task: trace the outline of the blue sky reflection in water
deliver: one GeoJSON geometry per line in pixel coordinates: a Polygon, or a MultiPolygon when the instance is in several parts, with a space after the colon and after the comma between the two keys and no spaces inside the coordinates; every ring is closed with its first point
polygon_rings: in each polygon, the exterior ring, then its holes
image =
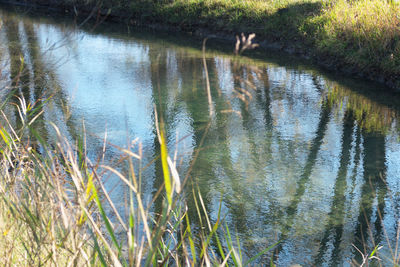
{"type": "MultiPolygon", "coordinates": [[[[240,236],[245,255],[252,255],[279,239],[284,240],[276,249],[276,262],[280,267],[295,263],[321,266],[349,265],[349,261],[358,254],[351,244],[362,247],[360,240],[363,235],[369,250],[374,246],[367,230],[369,224],[374,241],[384,246],[383,251],[390,256],[386,235],[394,248],[399,214],[400,186],[399,97],[384,93],[358,81],[342,80],[324,76],[313,68],[271,57],[260,60],[233,57],[226,53],[211,50],[206,53],[214,114],[210,119],[201,49],[182,45],[180,39],[164,38],[144,32],[125,35],[106,30],[96,33],[81,30],[75,31],[72,26],[43,19],[24,18],[3,11],[4,24],[0,34],[3,60],[15,65],[12,55],[19,51],[24,55],[29,73],[29,83],[23,90],[28,98],[35,101],[48,95],[54,96],[44,108],[44,119],[55,122],[70,139],[82,132],[83,119],[87,133],[89,153],[94,159],[103,149],[103,138],[107,130],[108,142],[121,146],[137,137],[143,146],[144,166],[159,154],[154,121],[154,105],[161,111],[165,122],[171,156],[177,151],[177,163],[181,176],[185,175],[196,151],[200,150],[191,174],[192,180],[198,184],[211,218],[216,219],[221,194],[223,211],[230,229],[240,236]],[[203,133],[207,133],[200,148],[203,133]]],[[[156,161],[143,172],[143,191],[148,202],[161,184],[160,169],[156,161]]],[[[107,184],[112,191],[111,196],[123,206],[125,188],[111,177],[107,184]]],[[[106,158],[110,163],[118,156],[118,151],[110,146],[106,153],[106,158]]],[[[44,125],[41,130],[50,141],[54,136],[49,126],[44,125]]],[[[12,66],[4,69],[11,74],[12,66]]]]}

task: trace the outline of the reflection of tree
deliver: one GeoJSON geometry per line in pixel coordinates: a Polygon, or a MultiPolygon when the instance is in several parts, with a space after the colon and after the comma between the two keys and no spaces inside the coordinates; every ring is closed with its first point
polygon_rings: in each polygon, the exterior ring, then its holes
{"type": "MultiPolygon", "coordinates": [[[[193,197],[190,191],[193,187],[196,193],[198,189],[205,201],[206,210],[211,211],[210,202],[208,200],[210,189],[210,179],[215,175],[213,169],[217,163],[215,158],[217,146],[214,138],[216,133],[213,129],[209,130],[208,124],[210,123],[210,118],[207,112],[208,108],[206,89],[203,80],[203,66],[200,58],[183,57],[178,63],[178,71],[182,74],[181,79],[183,91],[182,94],[182,100],[185,101],[187,114],[191,119],[191,126],[193,130],[193,150],[190,164],[192,168],[188,182],[187,198],[189,209],[189,215],[193,222],[199,226],[193,197]]],[[[213,68],[209,68],[209,74],[211,78],[215,75],[213,68]]],[[[212,83],[211,88],[213,94],[215,86],[212,83]]],[[[210,66],[209,59],[206,59],[207,65],[210,66]]],[[[213,96],[214,102],[219,100],[213,96]]],[[[218,118],[218,109],[216,115],[218,118]]]]}
{"type": "MultiPolygon", "coordinates": [[[[68,105],[66,98],[57,79],[57,76],[52,68],[52,63],[46,61],[45,54],[41,51],[38,37],[32,21],[26,19],[19,23],[20,20],[12,15],[3,15],[4,24],[3,27],[7,40],[10,62],[10,78],[12,82],[12,86],[17,89],[16,96],[22,96],[35,112],[30,114],[31,118],[42,112],[45,114],[34,121],[33,128],[39,131],[43,140],[47,140],[48,136],[47,129],[44,120],[47,110],[47,116],[54,117],[48,112],[52,112],[44,105],[51,95],[52,97],[50,103],[54,103],[53,109],[59,109],[60,113],[64,115],[65,122],[72,137],[76,138],[80,134],[76,131],[76,127],[68,117],[68,114],[64,114],[68,105]],[[26,40],[26,47],[22,42],[26,40]]],[[[19,127],[19,114],[16,110],[17,127],[19,127]]],[[[20,103],[15,97],[13,102],[20,103]]],[[[32,135],[30,139],[36,139],[32,135]]],[[[58,122],[63,122],[58,118],[58,122]]]]}
{"type": "MultiPolygon", "coordinates": [[[[330,117],[331,110],[330,106],[325,100],[322,105],[322,109],[319,123],[317,129],[316,134],[309,152],[306,162],[306,164],[303,169],[303,173],[297,183],[297,189],[292,201],[287,209],[287,213],[290,217],[296,214],[298,205],[300,203],[301,199],[305,192],[306,186],[309,180],[315,164],[317,157],[319,151],[322,144],[330,117]]],[[[291,224],[287,225],[290,227],[291,224]]]]}
{"type": "MultiPolygon", "coordinates": [[[[158,114],[158,119],[163,121],[163,125],[169,142],[174,141],[175,133],[175,128],[179,122],[177,119],[179,101],[184,101],[187,114],[191,119],[193,131],[193,140],[194,144],[192,160],[195,162],[191,173],[192,178],[202,177],[200,182],[197,178],[193,181],[199,181],[202,185],[208,181],[203,178],[207,178],[214,177],[209,172],[212,168],[213,164],[208,157],[208,153],[199,152],[196,158],[195,157],[197,150],[201,149],[200,144],[202,141],[205,129],[209,119],[208,114],[202,111],[207,110],[207,100],[205,92],[202,87],[202,67],[200,59],[183,56],[181,60],[177,61],[178,73],[182,89],[179,95],[171,96],[173,89],[169,88],[168,80],[172,72],[168,67],[168,53],[159,53],[150,57],[152,78],[153,98],[158,114]]],[[[155,163],[155,179],[153,187],[156,191],[163,183],[163,174],[160,159],[157,159],[155,163]]],[[[196,218],[197,214],[192,197],[188,197],[189,206],[191,207],[189,210],[190,218],[196,218]]],[[[158,158],[160,148],[156,132],[154,132],[154,158],[158,158]]],[[[199,188],[203,197],[208,196],[208,186],[200,186],[199,188]]],[[[161,210],[162,199],[158,198],[154,207],[157,212],[161,210]]],[[[207,143],[207,138],[203,145],[212,148],[214,144],[207,143]]],[[[208,207],[209,202],[207,200],[204,204],[208,207]]],[[[188,189],[193,179],[190,179],[188,189]]],[[[211,70],[210,76],[214,75],[211,70]]],[[[187,191],[188,196],[192,194],[187,191]]],[[[184,175],[180,178],[184,179],[184,175]]]]}
{"type": "MultiPolygon", "coordinates": [[[[10,76],[12,88],[17,90],[15,94],[15,98],[12,101],[19,105],[19,101],[17,98],[20,94],[28,102],[30,99],[29,78],[29,74],[25,60],[23,60],[24,53],[23,52],[22,43],[20,38],[19,25],[19,20],[12,16],[4,16],[3,19],[3,29],[5,33],[7,40],[10,64],[10,76]]],[[[20,125],[19,120],[20,117],[17,109],[15,109],[15,117],[17,124],[17,129],[20,125]]]]}
{"type": "Polygon", "coordinates": [[[383,218],[379,214],[384,215],[385,201],[385,197],[387,192],[387,188],[385,183],[386,175],[386,169],[385,158],[386,154],[385,149],[385,136],[380,133],[368,132],[364,130],[363,133],[364,160],[364,168],[363,172],[364,180],[361,189],[361,198],[359,210],[359,215],[357,220],[357,224],[355,228],[355,246],[366,253],[369,252],[371,242],[374,244],[379,244],[383,228],[383,218]],[[377,205],[375,208],[374,204],[376,200],[377,205]],[[371,234],[373,235],[372,240],[370,240],[371,234]]]}
{"type": "MultiPolygon", "coordinates": [[[[43,105],[45,100],[43,94],[46,90],[45,79],[45,65],[42,60],[39,44],[36,34],[33,28],[33,24],[25,21],[23,24],[27,39],[28,43],[28,54],[29,58],[30,66],[32,70],[33,95],[31,101],[35,102],[35,106],[42,106],[32,115],[34,116],[43,110],[43,105]]],[[[33,127],[37,129],[41,129],[41,134],[43,139],[47,140],[46,126],[45,125],[44,120],[41,118],[35,121],[33,127]]]]}
{"type": "MultiPolygon", "coordinates": [[[[240,88],[252,96],[245,98],[253,103],[240,101],[240,113],[242,117],[241,121],[243,128],[246,132],[245,136],[249,146],[249,155],[247,159],[241,159],[249,169],[252,169],[252,173],[255,177],[244,176],[244,178],[231,184],[235,196],[239,196],[243,201],[235,203],[231,206],[231,210],[235,227],[240,234],[244,234],[254,231],[253,225],[258,223],[254,221],[254,215],[250,214],[249,205],[252,206],[258,217],[263,221],[264,225],[268,225],[273,224],[279,209],[279,205],[271,205],[267,213],[264,206],[257,204],[258,200],[251,194],[251,190],[244,185],[247,179],[260,178],[265,176],[264,171],[265,164],[267,164],[271,161],[273,156],[271,148],[272,139],[272,131],[271,98],[269,90],[269,84],[268,75],[266,68],[260,69],[241,64],[233,63],[231,68],[234,78],[234,88],[240,88]],[[259,131],[256,116],[248,105],[256,105],[256,112],[262,112],[264,120],[262,123],[265,127],[265,132],[261,139],[256,135],[259,131]],[[260,84],[260,88],[256,88],[255,84],[260,84]],[[255,95],[254,100],[251,98],[255,95]]],[[[267,244],[256,244],[246,245],[246,253],[249,257],[261,249],[267,244]]],[[[267,199],[271,203],[275,202],[273,195],[266,191],[263,197],[267,199]]],[[[262,184],[262,179],[258,181],[262,184]]]]}
{"type": "MultiPolygon", "coordinates": [[[[384,133],[390,128],[396,111],[349,90],[333,85],[328,94],[329,103],[341,103],[345,102],[347,110],[343,124],[344,128],[342,139],[342,152],[338,174],[335,184],[333,200],[326,231],[322,240],[318,256],[315,258],[319,264],[322,260],[324,254],[330,246],[328,242],[332,241],[332,252],[331,259],[334,265],[339,259],[341,237],[343,233],[343,227],[345,212],[343,209],[345,200],[350,197],[344,195],[346,191],[347,162],[350,162],[349,151],[350,147],[344,144],[351,142],[351,137],[349,124],[357,123],[358,127],[356,134],[354,162],[353,172],[350,177],[353,184],[350,191],[354,190],[358,166],[361,159],[361,151],[360,147],[362,144],[363,150],[363,182],[361,186],[359,209],[359,214],[355,228],[354,245],[365,253],[370,252],[371,247],[379,243],[383,231],[382,218],[385,206],[385,199],[387,190],[385,182],[386,171],[385,156],[385,137],[384,133]],[[376,207],[373,203],[377,203],[376,207]]],[[[358,252],[354,252],[357,261],[361,260],[361,256],[358,252]]]]}
{"type": "Polygon", "coordinates": [[[234,74],[235,77],[241,77],[241,79],[237,78],[234,79],[235,87],[240,87],[250,93],[255,89],[255,101],[257,105],[256,112],[262,112],[264,119],[263,124],[265,127],[265,142],[260,142],[255,134],[258,130],[256,115],[250,110],[245,102],[241,101],[240,104],[240,112],[242,116],[242,123],[243,127],[246,131],[246,136],[251,147],[250,149],[251,157],[253,163],[252,167],[256,168],[261,167],[263,162],[269,161],[272,157],[271,144],[272,127],[271,102],[271,98],[269,90],[268,74],[265,69],[262,71],[258,69],[254,70],[261,76],[262,88],[256,89],[248,88],[241,80],[245,78],[245,73],[248,82],[254,85],[256,80],[255,73],[252,73],[251,70],[242,70],[247,67],[244,64],[239,67],[233,65],[232,70],[239,69],[234,74]],[[259,148],[261,144],[262,148],[259,148]]]}
{"type": "MultiPolygon", "coordinates": [[[[326,98],[322,104],[322,109],[319,122],[316,133],[309,152],[302,174],[297,182],[297,188],[292,200],[286,210],[286,222],[280,238],[281,240],[285,240],[289,237],[290,231],[292,227],[297,214],[298,206],[304,194],[312,172],[316,162],[317,156],[323,141],[330,118],[331,110],[331,106],[328,104],[326,98]]],[[[278,252],[285,242],[282,242],[277,248],[278,252]]]]}
{"type": "Polygon", "coordinates": [[[316,258],[316,266],[320,266],[325,258],[323,257],[325,252],[329,249],[329,243],[332,239],[333,251],[330,260],[329,260],[332,266],[340,265],[339,264],[340,243],[342,238],[344,219],[346,214],[345,209],[347,182],[346,183],[348,168],[351,157],[351,146],[353,133],[354,121],[352,112],[347,110],[345,113],[343,121],[342,146],[341,151],[340,163],[334,187],[334,194],[328,218],[327,226],[323,237],[321,241],[321,246],[318,254],[316,258]]]}
{"type": "Polygon", "coordinates": [[[262,110],[263,110],[264,116],[264,120],[265,126],[267,131],[271,131],[272,125],[273,125],[273,121],[271,111],[271,100],[270,89],[268,72],[266,67],[262,68],[264,69],[262,73],[260,74],[262,78],[263,84],[263,90],[257,90],[256,94],[256,98],[257,102],[262,110]]]}
{"type": "MultiPolygon", "coordinates": [[[[239,118],[236,113],[225,112],[233,108],[227,99],[231,97],[223,93],[218,82],[218,75],[222,75],[216,66],[214,61],[209,59],[206,60],[208,66],[212,92],[213,101],[215,105],[215,115],[211,124],[211,128],[206,130],[210,119],[208,113],[203,111],[208,109],[207,103],[206,92],[203,83],[199,77],[202,72],[202,67],[200,59],[184,57],[178,63],[178,69],[180,73],[185,74],[180,77],[182,87],[190,90],[183,90],[181,99],[185,101],[185,105],[188,116],[192,118],[193,138],[193,142],[195,146],[193,149],[192,162],[193,166],[189,183],[189,189],[191,182],[198,189],[205,200],[206,209],[210,212],[216,207],[207,199],[216,193],[214,192],[223,186],[218,183],[224,183],[223,189],[230,197],[223,202],[229,207],[231,216],[234,218],[234,228],[241,232],[247,233],[250,230],[248,218],[245,214],[249,211],[248,208],[249,204],[254,202],[247,189],[242,186],[245,179],[238,171],[232,158],[230,139],[232,136],[231,129],[228,127],[233,115],[235,119],[239,118]],[[211,180],[214,177],[219,177],[218,182],[211,180]],[[235,200],[232,204],[230,198],[235,200]],[[215,188],[209,187],[215,184],[215,188]],[[244,201],[235,201],[239,199],[244,201]],[[213,194],[209,193],[214,190],[213,194]]],[[[190,207],[189,212],[190,217],[194,219],[197,218],[193,200],[191,194],[187,192],[187,200],[190,207]]],[[[232,75],[241,78],[236,80],[245,79],[245,71],[243,66],[236,69],[231,67],[232,75]]],[[[261,155],[255,155],[258,153],[256,149],[255,138],[253,138],[253,146],[254,159],[263,157],[261,155]]],[[[199,221],[195,220],[191,222],[198,226],[199,221]]],[[[247,128],[249,132],[254,132],[254,129],[247,128]]],[[[250,124],[246,127],[257,127],[250,124]]],[[[235,84],[243,87],[243,84],[235,84]]],[[[258,162],[254,162],[257,164],[252,165],[256,167],[258,162]]],[[[242,101],[240,104],[246,105],[242,101]]]]}

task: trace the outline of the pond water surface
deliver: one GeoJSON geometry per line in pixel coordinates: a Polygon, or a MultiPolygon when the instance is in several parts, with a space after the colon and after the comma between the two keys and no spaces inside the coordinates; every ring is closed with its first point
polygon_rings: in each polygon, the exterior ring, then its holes
{"type": "MultiPolygon", "coordinates": [[[[155,106],[163,118],[171,157],[176,153],[177,164],[182,180],[192,164],[190,179],[198,185],[211,219],[215,223],[222,198],[222,212],[229,227],[239,237],[244,256],[250,257],[279,240],[283,241],[274,249],[274,260],[279,267],[300,264],[304,266],[348,266],[353,258],[359,259],[359,253],[353,246],[371,252],[375,244],[383,245],[381,258],[388,263],[395,252],[400,210],[400,153],[399,96],[393,93],[385,93],[385,88],[370,83],[327,75],[307,64],[272,52],[266,52],[263,58],[234,57],[230,51],[216,51],[211,48],[204,55],[209,76],[211,104],[209,106],[201,42],[173,34],[127,30],[122,26],[101,25],[93,30],[76,29],[72,22],[57,21],[44,17],[34,17],[3,10],[0,14],[3,23],[0,33],[0,56],[3,62],[1,74],[13,79],[21,65],[19,55],[24,55],[24,65],[28,72],[21,79],[20,91],[32,102],[41,102],[52,96],[44,107],[44,122],[37,122],[37,126],[43,136],[51,141],[56,136],[46,121],[54,121],[70,140],[82,133],[85,124],[89,155],[94,158],[103,151],[103,138],[106,132],[109,143],[124,147],[128,140],[138,139],[143,148],[144,166],[142,186],[146,201],[150,200],[162,184],[161,170],[157,160],[153,163],[159,152],[154,115],[155,106]]],[[[107,183],[112,198],[123,203],[124,186],[111,178],[107,183]]],[[[111,147],[106,152],[106,160],[111,161],[118,156],[118,150],[111,147]]],[[[271,258],[271,253],[260,259],[260,265],[271,258]]]]}

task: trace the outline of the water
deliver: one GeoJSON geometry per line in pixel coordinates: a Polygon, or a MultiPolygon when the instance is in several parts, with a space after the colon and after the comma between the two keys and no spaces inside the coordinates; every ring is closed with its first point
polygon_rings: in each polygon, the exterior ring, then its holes
{"type": "MultiPolygon", "coordinates": [[[[0,56],[2,60],[2,77],[14,78],[21,65],[19,54],[24,55],[24,67],[29,70],[20,80],[19,87],[24,96],[32,102],[42,103],[51,96],[43,109],[44,120],[36,121],[36,127],[49,142],[55,138],[55,133],[46,121],[54,121],[71,141],[85,130],[89,156],[94,159],[103,152],[103,138],[107,134],[107,141],[120,147],[137,138],[143,147],[144,165],[142,186],[146,201],[150,200],[162,183],[161,170],[157,163],[152,163],[159,150],[154,120],[154,107],[158,110],[165,122],[170,155],[176,154],[178,169],[182,179],[193,164],[190,179],[198,185],[211,219],[215,223],[220,203],[228,226],[241,239],[244,256],[250,257],[278,240],[283,240],[276,248],[274,258],[278,267],[293,264],[324,266],[350,265],[351,258],[361,259],[352,244],[363,250],[363,243],[369,253],[377,243],[383,245],[382,254],[391,257],[389,243],[394,254],[400,212],[400,153],[399,96],[371,83],[327,75],[306,63],[271,52],[258,58],[234,57],[229,50],[216,51],[212,39],[205,55],[209,76],[212,102],[209,107],[201,42],[175,34],[127,31],[120,26],[102,25],[93,30],[77,30],[72,22],[55,20],[44,17],[34,17],[1,10],[3,24],[0,34],[0,56]]],[[[112,177],[106,182],[112,198],[118,203],[123,203],[126,188],[112,177]]],[[[106,151],[105,158],[111,165],[118,156],[118,149],[111,146],[106,151]]],[[[272,256],[268,253],[259,263],[264,263],[272,256]]],[[[15,120],[14,111],[9,107],[10,117],[15,120]]]]}

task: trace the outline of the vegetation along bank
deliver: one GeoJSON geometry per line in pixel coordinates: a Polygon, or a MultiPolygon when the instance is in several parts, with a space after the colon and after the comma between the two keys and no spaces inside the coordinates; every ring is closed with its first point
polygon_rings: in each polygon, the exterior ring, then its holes
{"type": "Polygon", "coordinates": [[[400,89],[400,1],[366,0],[349,1],[341,0],[292,0],[276,1],[252,0],[133,0],[18,0],[19,3],[31,4],[33,2],[39,5],[61,9],[77,15],[88,15],[99,21],[110,19],[138,25],[151,24],[167,25],[185,31],[203,34],[211,33],[229,36],[233,36],[238,33],[256,33],[259,42],[262,47],[273,47],[313,58],[321,65],[329,68],[383,83],[392,88],[400,89]]]}

